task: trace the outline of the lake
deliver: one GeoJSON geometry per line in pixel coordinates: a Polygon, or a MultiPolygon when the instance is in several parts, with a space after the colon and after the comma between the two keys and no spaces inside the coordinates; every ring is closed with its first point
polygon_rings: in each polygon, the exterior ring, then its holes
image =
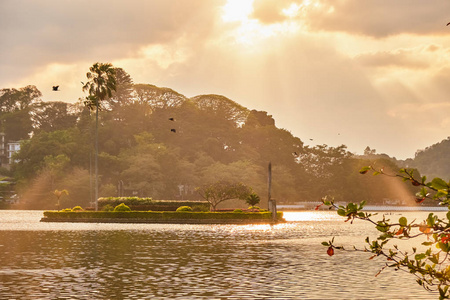
{"type": "MultiPolygon", "coordinates": [[[[377,237],[377,232],[369,223],[357,220],[353,224],[347,223],[334,212],[324,211],[284,212],[288,223],[275,225],[195,225],[135,224],[41,223],[42,211],[0,211],[0,299],[438,299],[437,295],[423,290],[415,281],[413,276],[405,272],[384,271],[378,277],[374,276],[384,265],[384,259],[369,260],[370,254],[338,251],[330,258],[326,253],[327,248],[320,244],[335,236],[335,244],[364,246],[365,236],[377,237]]],[[[425,219],[428,212],[395,212],[387,217],[397,221],[401,215],[411,219],[425,219]]]]}

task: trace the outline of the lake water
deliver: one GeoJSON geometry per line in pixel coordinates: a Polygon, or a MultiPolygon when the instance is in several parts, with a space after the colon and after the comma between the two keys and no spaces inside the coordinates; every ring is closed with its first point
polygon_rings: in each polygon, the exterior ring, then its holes
{"type": "MultiPolygon", "coordinates": [[[[334,212],[325,211],[303,212],[286,212],[284,217],[292,222],[275,225],[200,225],[41,223],[42,211],[0,211],[0,299],[438,299],[437,295],[423,290],[415,281],[413,276],[405,272],[384,271],[378,277],[374,276],[384,264],[384,260],[369,260],[370,254],[338,251],[330,258],[326,253],[326,248],[320,244],[335,236],[336,244],[363,246],[365,237],[378,235],[376,231],[368,222],[355,221],[353,225],[346,223],[334,212]]],[[[402,215],[410,219],[425,219],[428,212],[406,212],[389,215],[395,221],[402,215]]]]}

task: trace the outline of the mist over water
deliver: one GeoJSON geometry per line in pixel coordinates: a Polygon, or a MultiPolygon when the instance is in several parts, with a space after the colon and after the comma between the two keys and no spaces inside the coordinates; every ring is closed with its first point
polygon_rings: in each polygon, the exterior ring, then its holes
{"type": "MultiPolygon", "coordinates": [[[[0,211],[0,299],[214,299],[428,299],[437,297],[422,289],[411,275],[403,272],[385,271],[375,278],[374,276],[385,263],[379,259],[369,260],[369,254],[337,251],[333,257],[329,257],[321,243],[335,236],[338,244],[362,246],[366,236],[376,236],[376,230],[364,222],[346,223],[333,212],[297,212],[285,213],[287,219],[298,221],[274,226],[266,225],[186,225],[154,224],[79,224],[39,223],[42,211],[0,211]]],[[[426,218],[427,212],[409,212],[401,214],[409,218],[426,218]]],[[[401,216],[396,212],[391,219],[401,216]]]]}

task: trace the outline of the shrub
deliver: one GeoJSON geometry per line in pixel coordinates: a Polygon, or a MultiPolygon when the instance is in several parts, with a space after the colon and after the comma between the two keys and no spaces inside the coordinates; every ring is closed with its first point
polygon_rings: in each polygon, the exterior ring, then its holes
{"type": "Polygon", "coordinates": [[[108,204],[104,206],[103,206],[101,210],[104,211],[114,211],[114,207],[115,208],[113,205],[109,204],[108,204]]]}
{"type": "Polygon", "coordinates": [[[72,209],[68,208],[64,208],[66,209],[63,209],[60,211],[65,212],[72,212],[72,209]]]}
{"type": "Polygon", "coordinates": [[[248,207],[248,210],[253,211],[259,211],[262,209],[260,207],[256,206],[252,206],[248,207]]]}
{"type": "Polygon", "coordinates": [[[134,211],[146,211],[150,210],[155,211],[176,211],[177,208],[181,206],[191,206],[189,207],[199,206],[199,211],[209,211],[209,203],[206,201],[172,200],[154,200],[151,198],[127,197],[109,197],[105,198],[98,198],[99,209],[100,207],[103,211],[103,207],[109,204],[114,207],[122,203],[128,206],[134,211]]]}
{"type": "Polygon", "coordinates": [[[243,213],[243,210],[241,209],[236,209],[232,212],[237,213],[243,213]]]}
{"type": "Polygon", "coordinates": [[[71,210],[74,211],[83,211],[83,208],[80,206],[76,206],[71,210]]]}
{"type": "Polygon", "coordinates": [[[182,206],[178,207],[176,211],[179,212],[188,211],[192,211],[192,208],[188,206],[182,206]]]}
{"type": "Polygon", "coordinates": [[[117,205],[114,209],[114,212],[121,212],[126,211],[130,211],[132,210],[128,207],[130,206],[128,206],[123,203],[119,204],[121,205],[117,205]]]}

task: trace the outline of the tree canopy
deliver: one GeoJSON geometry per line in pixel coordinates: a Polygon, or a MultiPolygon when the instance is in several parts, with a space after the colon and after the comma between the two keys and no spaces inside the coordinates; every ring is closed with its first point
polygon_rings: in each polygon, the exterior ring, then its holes
{"type": "MultiPolygon", "coordinates": [[[[112,196],[120,183],[124,196],[139,196],[157,199],[201,199],[195,188],[219,181],[239,182],[250,187],[259,195],[267,195],[267,166],[270,161],[273,165],[273,177],[272,192],[278,203],[291,204],[306,201],[316,201],[326,194],[335,194],[337,200],[351,199],[355,194],[366,195],[375,203],[385,198],[394,197],[390,192],[379,188],[376,197],[371,197],[364,179],[353,178],[361,166],[372,160],[383,160],[383,157],[358,157],[348,152],[345,145],[334,147],[323,145],[311,147],[285,129],[277,127],[274,118],[265,111],[251,110],[223,96],[217,95],[202,95],[189,98],[169,88],[146,84],[134,84],[130,75],[120,68],[115,68],[115,91],[102,91],[102,108],[98,114],[98,134],[99,196],[112,196]]],[[[93,173],[94,132],[95,116],[81,100],[74,104],[59,102],[44,102],[40,100],[40,93],[35,87],[29,86],[22,89],[0,89],[1,125],[9,140],[23,139],[22,149],[16,156],[18,160],[12,167],[11,174],[17,182],[17,189],[21,195],[33,195],[25,206],[43,208],[53,208],[53,204],[46,206],[48,195],[37,191],[37,182],[48,187],[48,194],[56,189],[69,191],[69,195],[61,200],[74,207],[76,197],[88,203],[91,198],[89,174],[93,173]],[[44,162],[46,157],[56,157],[63,154],[68,160],[59,176],[55,177],[44,162]],[[80,176],[80,180],[75,180],[76,174],[80,176]]],[[[98,91],[94,81],[85,85],[86,90],[98,91]]],[[[261,196],[261,207],[267,205],[267,199],[261,196]]],[[[96,104],[98,95],[92,94],[92,103],[96,104]]],[[[395,161],[385,162],[396,168],[395,161]]]]}

